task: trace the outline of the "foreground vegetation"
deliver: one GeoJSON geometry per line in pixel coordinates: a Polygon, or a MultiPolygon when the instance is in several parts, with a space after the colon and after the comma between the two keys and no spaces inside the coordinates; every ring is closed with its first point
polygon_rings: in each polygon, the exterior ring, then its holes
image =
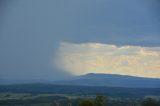
{"type": "Polygon", "coordinates": [[[105,96],[97,95],[98,96],[92,95],[82,95],[60,94],[42,93],[38,94],[26,93],[0,93],[0,106],[160,106],[160,102],[159,97],[151,96],[145,97],[144,99],[128,98],[115,98],[105,96]]]}
{"type": "Polygon", "coordinates": [[[108,87],[88,86],[79,86],[63,85],[43,84],[21,84],[17,85],[0,85],[0,106],[160,106],[160,88],[130,88],[112,87],[108,87]],[[146,96],[148,95],[155,95],[153,96],[146,96]],[[96,97],[97,94],[102,94],[97,96],[96,97]]]}

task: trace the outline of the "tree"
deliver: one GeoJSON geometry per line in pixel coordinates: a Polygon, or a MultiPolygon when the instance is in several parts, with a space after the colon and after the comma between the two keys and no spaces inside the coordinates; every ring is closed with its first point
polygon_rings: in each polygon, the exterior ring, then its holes
{"type": "Polygon", "coordinates": [[[93,106],[93,103],[89,100],[83,100],[82,102],[81,100],[80,106],[93,106]]]}
{"type": "Polygon", "coordinates": [[[146,97],[142,103],[142,106],[158,106],[158,101],[153,98],[149,97],[147,99],[146,97]]]}
{"type": "Polygon", "coordinates": [[[105,97],[100,95],[97,95],[95,101],[94,102],[94,106],[104,106],[105,104],[105,97]]]}

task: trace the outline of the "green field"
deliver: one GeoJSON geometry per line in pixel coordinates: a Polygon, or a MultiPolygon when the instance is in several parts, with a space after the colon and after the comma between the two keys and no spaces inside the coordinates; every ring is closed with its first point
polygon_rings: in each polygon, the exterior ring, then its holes
{"type": "MultiPolygon", "coordinates": [[[[81,101],[86,100],[94,101],[96,96],[94,95],[80,95],[62,94],[44,93],[35,94],[29,93],[15,93],[7,92],[5,93],[0,93],[0,106],[69,106],[71,103],[71,106],[79,106],[81,102],[81,101]]],[[[140,105],[143,100],[142,99],[120,98],[115,98],[103,96],[105,99],[104,98],[105,103],[108,103],[104,106],[133,106],[131,105],[138,106],[142,106],[140,105]]],[[[156,98],[158,98],[157,96],[156,98]]]]}
{"type": "Polygon", "coordinates": [[[9,92],[5,93],[0,93],[0,106],[51,106],[56,103],[60,103],[58,102],[65,104],[63,105],[66,106],[64,105],[68,103],[66,102],[73,101],[71,102],[78,102],[76,104],[78,105],[79,102],[76,101],[78,100],[83,99],[91,99],[95,97],[90,95],[86,96],[71,95],[67,94],[52,94],[48,93],[40,94],[22,93],[14,93],[9,92]]]}

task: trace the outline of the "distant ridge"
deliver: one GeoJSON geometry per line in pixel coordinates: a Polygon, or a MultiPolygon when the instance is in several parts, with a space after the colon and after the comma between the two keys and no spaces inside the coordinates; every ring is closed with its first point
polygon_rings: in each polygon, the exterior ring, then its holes
{"type": "Polygon", "coordinates": [[[87,95],[92,95],[101,94],[112,97],[130,98],[143,98],[150,95],[159,96],[160,94],[160,88],[131,88],[113,87],[95,86],[85,86],[69,85],[65,85],[47,84],[39,84],[33,83],[35,84],[22,84],[4,85],[0,85],[0,93],[8,92],[17,93],[34,93],[32,94],[41,93],[49,93],[62,94],[87,95]]]}
{"type": "Polygon", "coordinates": [[[115,74],[111,74],[89,73],[89,74],[78,76],[73,79],[64,81],[58,81],[54,83],[59,84],[73,85],[77,85],[94,86],[102,86],[117,87],[121,87],[138,88],[160,88],[160,78],[150,78],[140,77],[124,75],[115,74]]]}
{"type": "Polygon", "coordinates": [[[82,75],[81,75],[78,77],[83,76],[81,77],[86,76],[95,76],[93,75],[98,76],[107,76],[105,75],[114,76],[121,76],[132,77],[139,78],[143,78],[156,79],[160,79],[160,78],[152,78],[148,77],[136,76],[128,75],[116,74],[112,74],[98,73],[90,73],[82,75]]]}
{"type": "Polygon", "coordinates": [[[133,76],[125,75],[114,74],[110,74],[92,73],[88,73],[88,74],[77,76],[73,76],[69,78],[71,79],[63,80],[56,80],[58,81],[48,80],[37,79],[31,80],[32,79],[24,80],[14,80],[0,79],[0,85],[21,84],[30,84],[39,83],[48,84],[65,85],[70,85],[87,86],[96,86],[113,87],[118,87],[135,88],[160,88],[160,78],[149,78],[133,76]]]}

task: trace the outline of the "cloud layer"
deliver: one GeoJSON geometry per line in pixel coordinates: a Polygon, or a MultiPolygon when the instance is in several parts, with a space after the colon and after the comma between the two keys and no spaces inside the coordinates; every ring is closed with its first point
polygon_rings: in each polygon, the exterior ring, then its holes
{"type": "Polygon", "coordinates": [[[160,47],[150,47],[130,46],[122,46],[118,47],[115,45],[96,43],[85,43],[77,44],[73,43],[61,42],[58,50],[57,51],[56,56],[55,54],[56,59],[55,63],[59,68],[72,73],[73,74],[78,75],[90,73],[104,73],[115,74],[130,75],[134,76],[151,77],[155,77],[160,78],[160,47]]]}

